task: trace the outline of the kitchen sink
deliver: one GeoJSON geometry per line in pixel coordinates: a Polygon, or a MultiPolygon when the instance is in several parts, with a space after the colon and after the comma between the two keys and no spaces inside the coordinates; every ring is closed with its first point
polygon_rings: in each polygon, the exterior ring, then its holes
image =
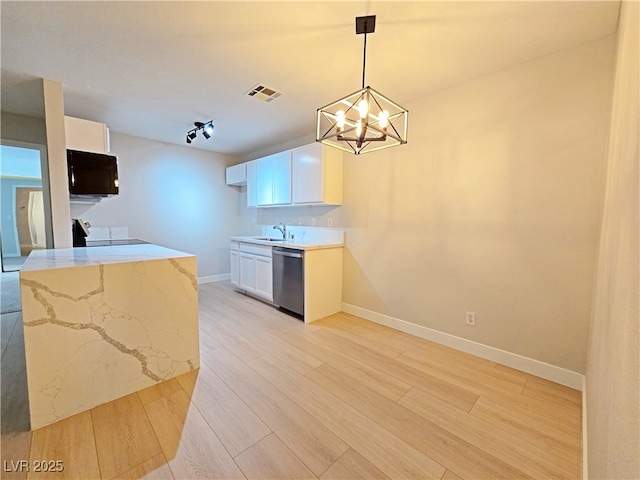
{"type": "Polygon", "coordinates": [[[276,239],[264,237],[254,237],[255,240],[266,241],[277,242],[281,242],[285,240],[281,239],[276,239]]]}

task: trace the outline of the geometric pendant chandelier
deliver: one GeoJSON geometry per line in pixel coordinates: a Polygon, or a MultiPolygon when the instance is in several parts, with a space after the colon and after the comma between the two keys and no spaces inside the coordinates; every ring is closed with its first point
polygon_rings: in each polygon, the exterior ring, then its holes
{"type": "Polygon", "coordinates": [[[357,155],[407,143],[408,110],[404,108],[365,84],[366,48],[366,34],[375,32],[375,16],[356,17],[356,34],[364,34],[364,43],[362,88],[317,110],[317,124],[316,141],[357,155]]]}

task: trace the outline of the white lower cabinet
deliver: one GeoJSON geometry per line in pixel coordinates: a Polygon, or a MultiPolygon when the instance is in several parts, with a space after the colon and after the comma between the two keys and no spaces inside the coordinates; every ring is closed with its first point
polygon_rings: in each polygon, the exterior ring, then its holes
{"type": "Polygon", "coordinates": [[[255,293],[270,299],[273,300],[273,288],[272,265],[272,257],[265,257],[255,256],[255,270],[256,274],[255,277],[256,281],[255,288],[255,293]]]}
{"type": "Polygon", "coordinates": [[[231,264],[231,283],[235,285],[249,293],[262,297],[273,302],[271,247],[232,241],[230,254],[231,264]]]}
{"type": "Polygon", "coordinates": [[[240,269],[239,267],[240,276],[239,280],[241,288],[253,293],[256,289],[256,279],[255,256],[253,255],[243,253],[239,253],[239,261],[240,269]]]}
{"type": "Polygon", "coordinates": [[[240,285],[239,280],[240,279],[239,272],[239,253],[235,250],[231,250],[230,254],[231,266],[230,270],[231,274],[230,273],[231,278],[230,279],[232,284],[238,286],[240,285]]]}

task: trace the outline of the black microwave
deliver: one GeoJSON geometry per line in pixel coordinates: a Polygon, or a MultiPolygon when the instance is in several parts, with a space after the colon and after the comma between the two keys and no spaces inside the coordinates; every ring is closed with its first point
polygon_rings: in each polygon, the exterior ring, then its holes
{"type": "Polygon", "coordinates": [[[83,195],[104,196],[117,195],[119,192],[119,187],[117,167],[117,157],[111,155],[79,151],[75,150],[67,150],[67,157],[69,188],[70,194],[75,195],[83,195]]]}

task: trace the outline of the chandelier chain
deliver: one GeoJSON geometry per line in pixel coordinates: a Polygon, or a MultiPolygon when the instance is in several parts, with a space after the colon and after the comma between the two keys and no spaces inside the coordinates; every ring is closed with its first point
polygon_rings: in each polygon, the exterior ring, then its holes
{"type": "Polygon", "coordinates": [[[362,88],[366,87],[365,86],[365,77],[366,57],[367,37],[367,33],[365,33],[364,36],[364,43],[363,62],[362,82],[362,88]]]}

